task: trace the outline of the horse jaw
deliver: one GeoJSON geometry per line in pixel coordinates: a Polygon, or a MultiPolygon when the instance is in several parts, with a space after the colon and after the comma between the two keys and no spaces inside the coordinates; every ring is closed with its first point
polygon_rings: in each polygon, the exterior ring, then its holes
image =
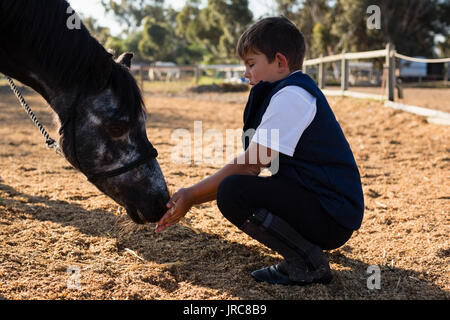
{"type": "MultiPolygon", "coordinates": [[[[111,118],[117,108],[118,102],[111,90],[107,89],[97,96],[87,99],[83,104],[80,117],[77,121],[76,135],[78,160],[84,172],[95,173],[106,172],[125,167],[131,163],[146,156],[149,146],[145,126],[146,117],[144,111],[139,115],[129,132],[119,137],[113,138],[105,136],[105,119],[111,118]]],[[[157,222],[166,211],[165,203],[169,200],[169,194],[163,174],[157,161],[154,159],[118,176],[94,181],[95,186],[118,203],[125,207],[130,217],[137,223],[157,222]]]]}

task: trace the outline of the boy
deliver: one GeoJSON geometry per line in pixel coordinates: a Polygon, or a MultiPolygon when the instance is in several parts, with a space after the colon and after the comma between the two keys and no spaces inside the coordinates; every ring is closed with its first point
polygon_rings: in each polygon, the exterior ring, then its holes
{"type": "Polygon", "coordinates": [[[304,285],[312,283],[329,283],[332,277],[328,261],[322,250],[334,249],[343,245],[360,226],[363,218],[364,203],[360,175],[350,147],[325,97],[310,77],[301,72],[305,51],[305,43],[302,33],[285,17],[272,17],[261,20],[249,28],[240,38],[237,47],[237,53],[245,63],[246,69],[245,76],[253,87],[244,114],[244,132],[251,128],[256,130],[250,142],[244,141],[246,151],[211,176],[191,187],[177,191],[167,205],[169,210],[158,223],[156,230],[158,232],[179,221],[193,205],[214,200],[225,217],[245,233],[282,255],[284,259],[280,264],[251,272],[256,280],[274,284],[295,285],[304,285]],[[260,170],[277,160],[279,170],[271,177],[259,177],[260,170]],[[278,130],[278,141],[271,141],[272,136],[261,132],[271,132],[272,128],[278,130]],[[271,161],[268,165],[259,157],[267,153],[271,161]],[[255,163],[250,160],[252,155],[258,155],[255,163]]]}

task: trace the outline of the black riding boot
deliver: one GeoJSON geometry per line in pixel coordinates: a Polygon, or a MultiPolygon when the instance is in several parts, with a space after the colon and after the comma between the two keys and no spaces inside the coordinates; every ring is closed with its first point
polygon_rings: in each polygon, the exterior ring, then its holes
{"type": "Polygon", "coordinates": [[[313,244],[308,241],[282,219],[272,214],[267,209],[260,209],[239,228],[253,238],[282,255],[285,260],[279,264],[252,272],[252,276],[258,281],[262,281],[274,284],[297,285],[305,285],[313,283],[329,283],[332,277],[328,261],[320,247],[313,244]]]}

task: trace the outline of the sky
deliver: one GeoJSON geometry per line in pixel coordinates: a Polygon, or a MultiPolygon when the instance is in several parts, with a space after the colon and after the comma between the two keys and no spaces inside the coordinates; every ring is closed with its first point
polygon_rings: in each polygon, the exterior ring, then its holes
{"type": "MultiPolygon", "coordinates": [[[[116,21],[112,15],[106,15],[100,0],[68,0],[74,10],[86,17],[91,16],[98,20],[99,25],[109,27],[113,35],[118,35],[121,30],[120,24],[116,21]]],[[[274,2],[270,0],[249,0],[249,7],[252,12],[255,19],[268,14],[272,14],[271,10],[274,2]]],[[[178,10],[179,10],[185,5],[185,0],[165,0],[166,5],[178,10]]]]}

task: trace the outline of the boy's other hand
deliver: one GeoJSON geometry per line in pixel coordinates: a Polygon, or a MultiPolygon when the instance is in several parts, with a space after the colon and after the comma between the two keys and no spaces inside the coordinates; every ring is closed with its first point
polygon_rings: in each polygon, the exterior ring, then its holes
{"type": "Polygon", "coordinates": [[[166,205],[168,210],[164,215],[157,223],[155,233],[157,233],[179,222],[181,218],[183,218],[192,207],[191,196],[189,189],[184,189],[184,188],[177,191],[172,197],[166,205]]]}

